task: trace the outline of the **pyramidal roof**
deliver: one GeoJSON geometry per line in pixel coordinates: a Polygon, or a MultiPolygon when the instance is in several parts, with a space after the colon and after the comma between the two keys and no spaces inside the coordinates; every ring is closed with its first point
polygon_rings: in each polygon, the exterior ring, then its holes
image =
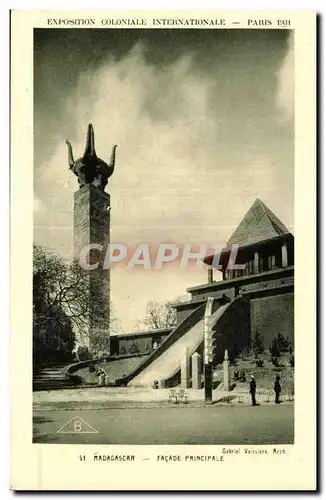
{"type": "Polygon", "coordinates": [[[260,199],[256,199],[255,201],[244,217],[241,222],[233,233],[228,242],[230,244],[237,244],[240,246],[245,246],[264,241],[290,232],[288,230],[284,225],[275,215],[260,199]]]}

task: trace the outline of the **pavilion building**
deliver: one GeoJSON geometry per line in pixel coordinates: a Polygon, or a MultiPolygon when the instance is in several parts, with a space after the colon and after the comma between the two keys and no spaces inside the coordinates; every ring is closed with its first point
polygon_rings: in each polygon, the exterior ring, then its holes
{"type": "Polygon", "coordinates": [[[227,269],[230,252],[230,248],[223,252],[217,263],[223,264],[221,270],[214,269],[214,254],[205,258],[205,263],[209,265],[207,283],[186,289],[191,295],[191,300],[183,304],[176,304],[178,322],[183,320],[191,311],[210,296],[218,298],[225,296],[232,300],[240,295],[248,299],[250,336],[252,340],[256,333],[261,333],[267,349],[273,339],[279,332],[293,341],[294,335],[294,237],[280,220],[276,216],[261,200],[257,199],[253,204],[229,239],[228,245],[238,245],[238,258],[235,262],[244,264],[244,269],[227,269]],[[220,280],[213,280],[218,272],[220,280]]]}

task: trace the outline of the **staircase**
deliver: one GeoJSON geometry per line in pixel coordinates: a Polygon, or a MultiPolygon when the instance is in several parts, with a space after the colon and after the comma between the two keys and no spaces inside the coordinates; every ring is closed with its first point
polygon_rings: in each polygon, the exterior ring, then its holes
{"type": "Polygon", "coordinates": [[[63,367],[53,367],[45,368],[41,369],[39,373],[35,374],[33,378],[33,391],[64,389],[77,387],[73,380],[66,376],[62,371],[63,367]]]}

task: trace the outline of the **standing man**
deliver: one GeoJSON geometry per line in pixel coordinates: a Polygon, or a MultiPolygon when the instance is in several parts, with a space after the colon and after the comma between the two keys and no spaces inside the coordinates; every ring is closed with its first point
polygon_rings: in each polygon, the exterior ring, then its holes
{"type": "Polygon", "coordinates": [[[252,402],[252,406],[256,406],[256,383],[253,375],[251,375],[250,378],[250,390],[252,402]]]}
{"type": "Polygon", "coordinates": [[[280,376],[278,375],[277,374],[274,385],[275,397],[275,404],[279,404],[280,402],[280,397],[281,389],[280,380],[280,376]]]}

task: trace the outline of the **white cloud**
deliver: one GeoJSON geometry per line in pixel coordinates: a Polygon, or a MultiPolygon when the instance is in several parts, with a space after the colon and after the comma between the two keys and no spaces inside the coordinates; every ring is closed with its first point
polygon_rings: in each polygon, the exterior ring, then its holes
{"type": "MultiPolygon", "coordinates": [[[[275,199],[277,170],[271,160],[260,152],[257,157],[256,144],[244,145],[230,126],[233,118],[223,100],[223,92],[216,93],[216,75],[211,76],[195,71],[191,56],[184,56],[172,65],[159,68],[146,64],[143,46],[138,45],[123,59],[117,62],[110,60],[95,72],[86,72],[81,76],[74,92],[66,98],[62,120],[71,126],[68,136],[72,143],[75,159],[83,154],[88,122],[94,123],[96,150],[99,157],[108,161],[113,144],[118,144],[116,169],[109,181],[107,189],[111,196],[111,241],[132,245],[139,243],[224,243],[257,195],[268,202],[275,199]],[[236,151],[224,139],[229,135],[236,146],[236,151]]],[[[68,256],[72,250],[73,194],[78,186],[76,177],[69,171],[65,141],[58,126],[55,151],[37,171],[38,191],[35,218],[37,240],[52,246],[68,256]]],[[[127,331],[142,317],[147,302],[153,295],[159,300],[172,299],[183,294],[186,287],[204,282],[206,273],[191,271],[187,273],[172,269],[157,273],[112,271],[112,293],[117,313],[127,331]]],[[[280,72],[279,105],[286,110],[289,103],[288,91],[282,82],[292,75],[289,60],[289,53],[280,72]]]]}

